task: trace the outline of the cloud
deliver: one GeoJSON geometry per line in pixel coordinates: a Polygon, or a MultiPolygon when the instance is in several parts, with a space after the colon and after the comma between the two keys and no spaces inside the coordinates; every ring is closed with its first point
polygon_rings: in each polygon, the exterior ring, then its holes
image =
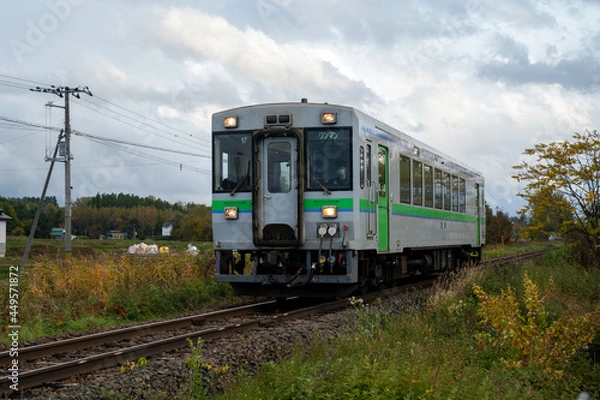
{"type": "MultiPolygon", "coordinates": [[[[517,164],[523,150],[537,143],[568,138],[575,130],[598,129],[600,101],[597,97],[600,45],[599,5],[596,1],[532,0],[439,0],[394,2],[387,0],[323,0],[189,1],[155,5],[138,0],[118,1],[40,0],[15,4],[0,14],[1,73],[28,80],[22,89],[0,85],[0,114],[44,124],[45,103],[54,100],[61,105],[63,100],[29,92],[27,84],[88,85],[95,97],[72,100],[72,127],[87,133],[172,149],[209,154],[211,115],[216,111],[242,105],[307,98],[312,102],[327,102],[354,106],[485,173],[489,191],[485,195],[493,207],[506,204],[513,213],[517,185],[511,179],[511,165],[517,164]],[[11,48],[11,38],[32,47],[18,62],[11,48]],[[50,5],[68,2],[73,6],[60,12],[50,5]],[[35,37],[34,30],[43,28],[44,37],[35,37]]],[[[109,145],[74,136],[73,186],[75,196],[89,196],[99,192],[122,192],[156,196],[169,201],[210,202],[210,163],[204,158],[144,151],[148,157],[131,154],[125,145],[109,145]]],[[[34,196],[41,190],[48,166],[44,159],[43,131],[31,135],[0,124],[0,187],[3,195],[34,196]]],[[[50,191],[61,201],[64,183],[61,164],[57,165],[50,191]]],[[[53,125],[62,125],[63,110],[52,109],[53,125]]]]}
{"type": "Polygon", "coordinates": [[[556,63],[540,62],[530,62],[525,58],[512,58],[505,62],[496,62],[484,64],[478,68],[478,77],[492,81],[502,82],[512,85],[539,84],[558,84],[566,88],[589,92],[597,90],[600,85],[600,61],[590,54],[585,54],[572,59],[563,59],[556,63]]]}
{"type": "Polygon", "coordinates": [[[189,58],[195,59],[197,63],[209,62],[218,64],[231,76],[236,76],[235,81],[244,101],[249,101],[248,95],[266,101],[286,101],[299,99],[292,98],[293,94],[301,93],[316,100],[326,91],[331,91],[337,94],[322,101],[334,101],[349,97],[356,98],[358,102],[367,102],[374,99],[374,95],[363,82],[349,79],[342,74],[331,64],[313,56],[314,49],[303,45],[281,44],[257,29],[248,27],[241,29],[230,24],[223,18],[191,9],[169,9],[161,18],[161,26],[162,48],[165,52],[180,55],[182,51],[189,58]],[[174,53],[170,49],[179,50],[174,53]]]}

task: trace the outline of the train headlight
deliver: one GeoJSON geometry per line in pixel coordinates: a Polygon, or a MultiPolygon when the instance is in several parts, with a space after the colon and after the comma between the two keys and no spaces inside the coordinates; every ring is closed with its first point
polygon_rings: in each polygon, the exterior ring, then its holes
{"type": "Polygon", "coordinates": [[[224,210],[224,218],[228,220],[234,220],[238,219],[238,208],[236,207],[225,207],[224,210]]]}
{"type": "Polygon", "coordinates": [[[331,206],[323,206],[322,209],[322,217],[325,218],[329,219],[333,219],[337,217],[337,206],[333,205],[331,206]]]}
{"type": "Polygon", "coordinates": [[[238,116],[228,116],[224,118],[223,125],[226,129],[237,128],[238,126],[238,116]]]}
{"type": "Polygon", "coordinates": [[[335,112],[323,112],[321,115],[321,123],[327,125],[329,125],[336,124],[337,120],[337,117],[335,112]]]}

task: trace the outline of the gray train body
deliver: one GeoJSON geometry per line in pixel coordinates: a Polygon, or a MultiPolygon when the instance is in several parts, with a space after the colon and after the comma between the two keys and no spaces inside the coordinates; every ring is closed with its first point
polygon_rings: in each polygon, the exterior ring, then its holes
{"type": "Polygon", "coordinates": [[[217,266],[216,279],[220,282],[229,282],[238,294],[257,296],[343,296],[372,285],[382,285],[404,277],[455,268],[466,261],[479,261],[485,240],[484,180],[481,175],[429,146],[351,107],[303,102],[299,103],[280,103],[256,105],[227,110],[213,114],[213,195],[212,202],[213,236],[217,266]]]}

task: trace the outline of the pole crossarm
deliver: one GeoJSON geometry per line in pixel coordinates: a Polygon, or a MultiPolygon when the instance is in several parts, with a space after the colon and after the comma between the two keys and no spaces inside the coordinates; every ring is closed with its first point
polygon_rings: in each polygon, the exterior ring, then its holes
{"type": "Polygon", "coordinates": [[[90,95],[88,96],[93,96],[91,92],[87,86],[80,86],[72,88],[65,86],[56,86],[52,85],[49,87],[41,87],[37,86],[34,88],[30,88],[30,91],[54,94],[62,98],[65,94],[69,93],[74,95],[75,97],[80,98],[80,93],[84,93],[90,95]]]}

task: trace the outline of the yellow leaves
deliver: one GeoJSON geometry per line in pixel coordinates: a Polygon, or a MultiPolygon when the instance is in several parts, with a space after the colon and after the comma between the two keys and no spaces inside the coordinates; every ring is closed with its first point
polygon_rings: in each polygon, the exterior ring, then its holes
{"type": "Polygon", "coordinates": [[[523,315],[515,292],[509,287],[498,295],[489,295],[475,284],[473,290],[480,303],[478,313],[482,325],[492,328],[492,332],[485,332],[476,336],[483,343],[490,343],[494,346],[513,350],[514,356],[510,359],[501,359],[505,366],[511,368],[539,367],[544,373],[553,374],[560,379],[563,370],[558,367],[565,366],[578,350],[586,346],[594,339],[594,328],[600,319],[600,310],[582,315],[564,315],[550,325],[550,315],[544,306],[555,289],[552,279],[548,282],[545,292],[541,295],[538,286],[525,274],[523,301],[527,314],[523,315]]]}
{"type": "Polygon", "coordinates": [[[120,372],[121,374],[125,373],[130,372],[144,368],[147,364],[148,362],[146,358],[142,357],[138,359],[137,363],[127,360],[120,368],[120,372]]]}
{"type": "MultiPolygon", "coordinates": [[[[536,207],[546,208],[539,205],[541,199],[551,199],[550,193],[559,193],[569,205],[561,208],[575,214],[576,220],[582,221],[579,228],[583,231],[587,231],[586,221],[593,221],[600,217],[598,209],[596,204],[600,198],[600,133],[596,131],[586,131],[582,133],[574,133],[572,141],[557,141],[546,144],[537,144],[532,148],[524,150],[524,155],[529,158],[536,157],[535,161],[524,161],[520,164],[512,167],[516,172],[512,177],[518,181],[527,183],[520,196],[527,200],[529,204],[526,209],[535,211],[536,207]]],[[[560,218],[566,221],[574,218],[560,218]]]]}

